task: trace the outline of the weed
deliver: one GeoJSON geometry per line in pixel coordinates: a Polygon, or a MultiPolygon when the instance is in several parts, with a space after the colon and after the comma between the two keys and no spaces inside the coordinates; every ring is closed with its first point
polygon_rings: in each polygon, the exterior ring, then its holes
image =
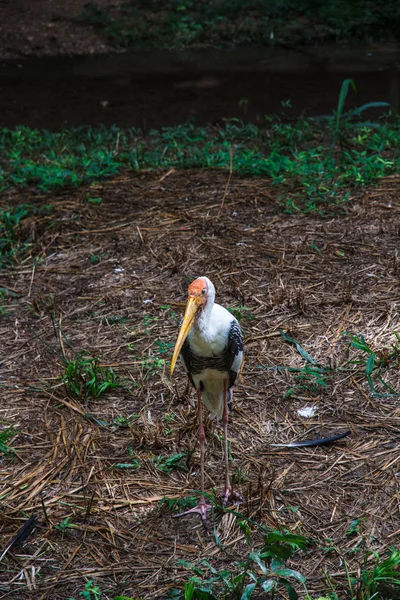
{"type": "Polygon", "coordinates": [[[157,346],[157,350],[156,350],[158,354],[169,354],[172,347],[173,348],[174,347],[174,343],[170,342],[166,342],[162,340],[157,340],[156,339],[155,344],[157,346]]]}
{"type": "Polygon", "coordinates": [[[160,370],[165,369],[165,359],[157,358],[147,358],[140,361],[140,366],[146,371],[144,376],[144,380],[147,381],[160,370]]]}
{"type": "Polygon", "coordinates": [[[102,198],[100,197],[92,197],[88,194],[86,194],[86,200],[89,204],[96,205],[100,205],[102,202],[102,198]]]}
{"type": "Polygon", "coordinates": [[[152,459],[153,464],[155,465],[157,469],[163,472],[168,474],[175,470],[187,470],[186,466],[182,464],[181,460],[187,457],[186,453],[178,453],[169,457],[167,456],[160,456],[152,459]]]}
{"type": "Polygon", "coordinates": [[[325,378],[328,377],[323,373],[321,373],[321,369],[316,369],[306,363],[304,368],[298,369],[298,373],[294,375],[295,385],[288,389],[285,393],[285,397],[291,397],[293,394],[306,393],[313,397],[319,395],[321,392],[327,385],[325,378]]]}
{"type": "MultiPolygon", "coordinates": [[[[235,564],[236,569],[232,572],[226,569],[219,571],[212,566],[205,558],[197,563],[189,563],[181,560],[177,563],[191,571],[193,575],[185,585],[183,591],[176,590],[175,598],[186,599],[203,598],[207,600],[224,599],[248,600],[254,595],[270,594],[273,598],[277,589],[284,587],[287,591],[290,599],[298,599],[293,582],[304,584],[306,580],[302,574],[286,566],[286,561],[290,558],[299,550],[304,550],[307,546],[306,538],[285,532],[272,531],[265,533],[263,545],[257,550],[250,551],[246,558],[241,557],[235,564]]],[[[251,534],[247,523],[240,522],[241,527],[246,529],[245,533],[247,540],[251,544],[251,534]]]]}
{"type": "Polygon", "coordinates": [[[57,525],[54,525],[54,528],[59,531],[63,533],[64,533],[70,529],[72,529],[76,528],[76,525],[70,522],[70,519],[71,518],[67,517],[57,525]]]}
{"type": "Polygon", "coordinates": [[[89,259],[90,259],[91,264],[97,264],[102,260],[108,258],[108,253],[102,253],[100,254],[91,254],[89,259]]]}
{"type": "Polygon", "coordinates": [[[98,357],[93,358],[86,356],[85,352],[81,353],[75,354],[75,358],[66,360],[64,367],[64,372],[62,379],[68,393],[82,401],[87,401],[89,397],[98,398],[108,390],[124,387],[115,375],[111,367],[100,367],[98,357]]]}
{"type": "MultiPolygon", "coordinates": [[[[369,551],[365,553],[364,560],[364,566],[359,579],[356,583],[358,587],[358,594],[357,598],[361,600],[368,600],[379,597],[379,590],[386,586],[393,586],[400,590],[400,573],[399,569],[400,563],[400,552],[393,548],[383,560],[376,551],[369,551]],[[374,557],[375,561],[375,565],[371,568],[367,568],[367,563],[370,557],[374,557]]],[[[399,593],[391,590],[393,595],[399,593]]]]}
{"type": "Polygon", "coordinates": [[[361,522],[365,519],[362,518],[357,518],[352,521],[349,526],[345,534],[346,536],[350,536],[355,534],[359,534],[361,522]]]}
{"type": "Polygon", "coordinates": [[[232,307],[228,308],[228,311],[235,316],[236,319],[240,322],[244,319],[248,320],[249,321],[253,320],[255,317],[254,313],[251,312],[251,309],[245,306],[241,306],[237,307],[232,307]]]}
{"type": "MultiPolygon", "coordinates": [[[[0,175],[0,190],[13,185],[34,185],[45,191],[62,187],[84,184],[111,177],[126,167],[140,173],[141,169],[178,168],[208,168],[229,169],[232,160],[232,171],[243,176],[264,176],[285,188],[279,199],[285,212],[315,212],[322,214],[341,207],[350,197],[350,188],[368,185],[400,168],[398,141],[400,133],[400,117],[389,114],[378,119],[376,123],[362,122],[355,113],[349,119],[343,111],[344,94],[340,93],[336,114],[324,121],[299,119],[286,124],[279,116],[267,117],[262,125],[245,124],[236,119],[225,121],[221,127],[197,127],[191,123],[150,131],[145,135],[137,129],[99,128],[87,128],[65,129],[59,133],[20,127],[14,130],[0,129],[0,149],[4,157],[3,170],[0,175]],[[114,152],[118,139],[119,153],[114,152]],[[57,150],[61,145],[64,151],[60,154],[57,150]],[[335,149],[338,144],[340,152],[339,156],[335,149]]],[[[8,251],[15,246],[8,228],[6,238],[8,251]]],[[[150,326],[152,317],[148,316],[144,324],[150,326]]],[[[23,212],[14,218],[26,218],[23,212]]]]}
{"type": "Polygon", "coordinates": [[[133,413],[127,417],[125,417],[121,415],[114,418],[112,424],[120,428],[126,428],[130,427],[133,421],[137,419],[138,419],[139,415],[137,413],[133,413]]]}
{"type": "Polygon", "coordinates": [[[181,512],[189,509],[195,507],[198,501],[198,496],[187,496],[183,498],[163,498],[159,503],[159,507],[166,506],[169,510],[173,511],[177,511],[181,512]]]}
{"type": "Polygon", "coordinates": [[[0,268],[12,262],[28,249],[31,238],[30,234],[23,236],[21,232],[21,226],[23,221],[34,213],[35,209],[28,205],[22,204],[14,208],[0,210],[0,268]]]}
{"type": "Polygon", "coordinates": [[[10,455],[14,453],[14,450],[9,446],[8,442],[15,434],[16,433],[14,429],[10,427],[8,427],[8,428],[1,431],[0,432],[0,453],[4,454],[5,455],[10,455]]]}
{"type": "Polygon", "coordinates": [[[362,367],[370,387],[371,395],[375,397],[396,396],[400,394],[384,379],[384,375],[392,369],[398,370],[400,363],[400,337],[397,332],[393,332],[396,342],[389,348],[374,351],[362,335],[357,336],[348,332],[342,333],[349,338],[351,347],[365,354],[361,357],[357,356],[348,361],[347,365],[354,365],[357,367],[362,367]],[[376,389],[376,384],[380,385],[380,389],[387,390],[383,393],[376,389]]]}
{"type": "Polygon", "coordinates": [[[89,580],[86,584],[84,590],[79,593],[79,595],[83,597],[86,600],[97,600],[101,597],[102,593],[99,586],[95,585],[94,581],[93,580],[89,580]]]}
{"type": "Polygon", "coordinates": [[[140,461],[135,459],[136,460],[133,460],[129,463],[117,463],[113,465],[113,468],[122,469],[138,469],[141,465],[140,461]]]}

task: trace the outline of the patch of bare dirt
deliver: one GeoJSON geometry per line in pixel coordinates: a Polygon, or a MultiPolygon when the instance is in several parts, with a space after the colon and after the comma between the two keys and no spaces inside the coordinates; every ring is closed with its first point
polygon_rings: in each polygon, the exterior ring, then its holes
{"type": "MultiPolygon", "coordinates": [[[[400,529],[398,480],[400,415],[397,396],[371,397],[364,371],[346,363],[354,355],[343,332],[362,334],[377,354],[394,344],[393,331],[399,330],[399,274],[400,178],[393,177],[354,199],[346,214],[329,219],[282,215],[274,198],[276,191],[268,181],[233,178],[220,216],[227,176],[216,172],[174,172],[124,177],[91,188],[40,197],[18,190],[1,202],[49,204],[54,208],[43,229],[43,217],[33,216],[28,225],[36,235],[34,251],[42,260],[24,262],[2,274],[0,287],[7,289],[0,331],[2,343],[0,422],[16,427],[15,457],[0,457],[0,550],[30,513],[37,512],[40,524],[22,549],[11,552],[0,564],[0,598],[76,598],[88,579],[94,579],[105,594],[164,599],[170,589],[182,586],[190,573],[176,561],[206,558],[217,568],[232,568],[235,559],[248,553],[245,537],[232,514],[210,514],[210,531],[206,534],[196,518],[171,519],[174,510],[160,500],[183,498],[199,487],[199,450],[192,392],[185,393],[186,379],[181,370],[170,382],[167,363],[171,350],[159,351],[175,341],[189,281],[201,274],[209,276],[217,288],[217,301],[226,306],[241,307],[245,344],[245,364],[236,386],[230,428],[232,474],[240,474],[238,487],[246,500],[239,510],[264,526],[300,533],[314,539],[314,545],[291,564],[307,576],[307,589],[319,594],[327,589],[324,571],[329,573],[339,595],[347,584],[343,555],[353,575],[358,572],[365,545],[381,552],[393,545],[400,529]],[[73,356],[65,338],[76,351],[96,356],[135,388],[114,390],[85,404],[68,395],[60,380],[62,355],[73,356]],[[275,367],[304,368],[305,360],[280,337],[282,328],[295,338],[319,365],[335,367],[317,391],[298,387],[289,398],[284,394],[296,384],[293,372],[275,367]],[[270,444],[314,438],[351,429],[351,436],[331,446],[299,449],[274,447],[270,444]],[[157,468],[157,457],[186,452],[185,469],[164,473],[157,468]],[[136,414],[128,427],[117,427],[115,419],[136,414]],[[53,528],[68,517],[74,527],[63,532],[53,528]],[[302,418],[297,410],[313,405],[316,415],[302,418]],[[88,205],[85,192],[102,199],[101,205],[88,205]],[[137,469],[114,468],[115,464],[128,463],[138,460],[137,469]],[[345,535],[352,520],[359,519],[359,531],[345,535]],[[216,546],[211,524],[215,525],[222,546],[216,546]]],[[[221,492],[223,472],[221,427],[207,421],[206,487],[221,492]]],[[[399,369],[390,369],[390,385],[400,390],[399,369]]]]}
{"type": "MultiPolygon", "coordinates": [[[[86,0],[71,0],[67,2],[60,0],[38,0],[34,2],[27,0],[4,0],[0,4],[0,55],[3,59],[16,58],[26,56],[53,56],[63,54],[68,55],[105,53],[111,50],[104,38],[88,25],[82,25],[72,20],[82,13],[86,0]]],[[[96,0],[96,5],[102,8],[110,4],[110,0],[96,0]]]]}

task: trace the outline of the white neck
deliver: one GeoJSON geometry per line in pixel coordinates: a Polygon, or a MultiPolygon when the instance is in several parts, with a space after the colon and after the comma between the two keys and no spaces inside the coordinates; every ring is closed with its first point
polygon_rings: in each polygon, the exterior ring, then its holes
{"type": "Polygon", "coordinates": [[[204,334],[206,332],[211,315],[212,310],[214,305],[215,295],[215,289],[212,283],[208,278],[203,276],[202,278],[207,282],[208,291],[207,296],[206,302],[196,323],[196,327],[200,332],[204,334]]]}

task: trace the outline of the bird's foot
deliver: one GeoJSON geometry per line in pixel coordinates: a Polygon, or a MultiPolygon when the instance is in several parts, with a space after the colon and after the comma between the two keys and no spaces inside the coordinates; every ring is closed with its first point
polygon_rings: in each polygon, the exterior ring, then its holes
{"type": "Polygon", "coordinates": [[[222,496],[222,503],[223,507],[226,507],[229,501],[231,500],[235,503],[243,503],[244,499],[241,494],[240,494],[234,490],[233,490],[231,486],[227,486],[223,495],[222,496]]]}
{"type": "Polygon", "coordinates": [[[211,505],[206,503],[205,498],[202,496],[198,505],[191,509],[185,511],[179,514],[173,515],[173,518],[179,518],[189,514],[199,514],[201,518],[203,525],[206,526],[207,520],[207,511],[213,507],[211,505]]]}

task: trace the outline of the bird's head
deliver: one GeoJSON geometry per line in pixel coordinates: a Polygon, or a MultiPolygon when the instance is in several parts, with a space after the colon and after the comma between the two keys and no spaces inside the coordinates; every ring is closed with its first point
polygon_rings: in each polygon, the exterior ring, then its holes
{"type": "Polygon", "coordinates": [[[210,280],[205,277],[199,277],[190,284],[188,290],[188,298],[184,316],[175,346],[171,362],[170,370],[171,374],[173,373],[177,360],[183,344],[193,325],[200,315],[211,295],[214,296],[214,288],[210,280]]]}

